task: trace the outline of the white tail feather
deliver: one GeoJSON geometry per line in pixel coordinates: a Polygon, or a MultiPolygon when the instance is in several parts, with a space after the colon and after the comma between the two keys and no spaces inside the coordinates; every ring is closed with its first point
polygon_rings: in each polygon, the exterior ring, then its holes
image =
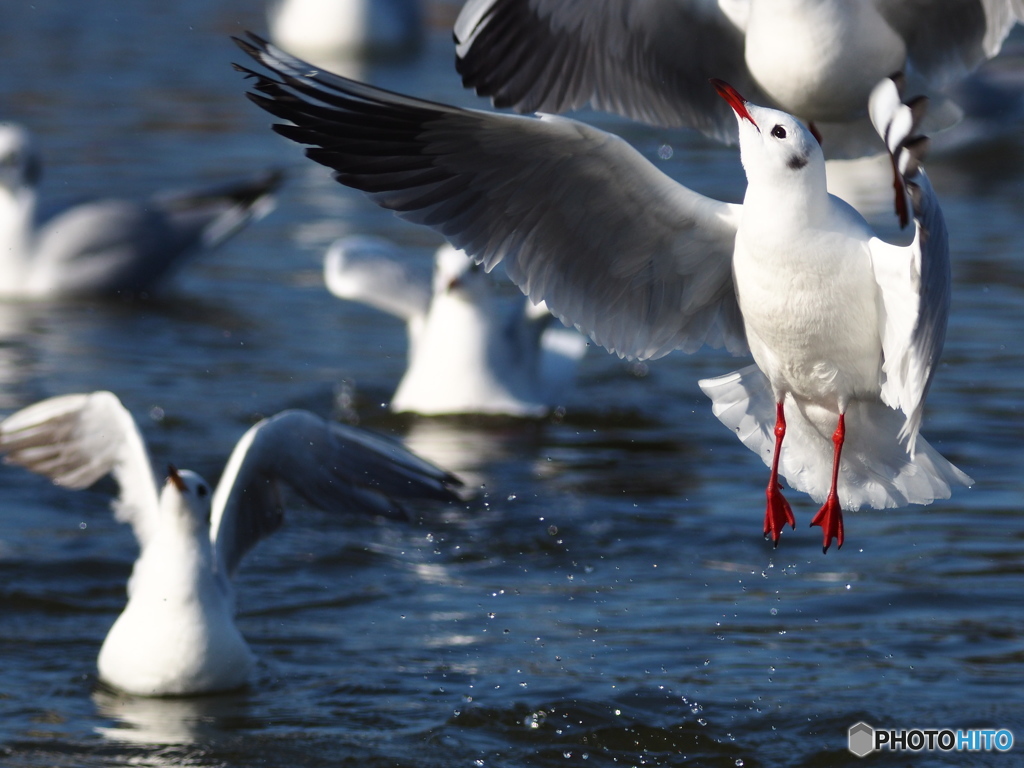
{"type": "MultiPolygon", "coordinates": [[[[878,402],[853,401],[846,411],[846,436],[840,470],[839,495],[843,509],[855,510],[865,506],[877,509],[927,503],[950,497],[951,485],[973,485],[972,479],[945,459],[922,438],[918,438],[914,453],[910,454],[897,437],[905,423],[902,414],[878,402]]],[[[724,376],[699,381],[701,388],[713,401],[713,413],[770,467],[774,448],[775,400],[768,380],[756,366],[750,366],[724,376]]],[[[819,504],[825,500],[830,487],[833,450],[831,437],[839,415],[817,406],[800,406],[790,397],[785,403],[787,430],[780,460],[780,472],[792,488],[807,493],[819,504]]]]}

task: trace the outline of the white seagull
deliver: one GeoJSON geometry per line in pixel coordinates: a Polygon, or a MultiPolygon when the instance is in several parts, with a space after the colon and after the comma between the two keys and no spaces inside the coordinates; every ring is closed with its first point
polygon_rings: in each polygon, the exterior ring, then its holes
{"type": "Polygon", "coordinates": [[[305,411],[285,411],[252,426],[235,446],[215,491],[196,473],[171,467],[163,487],[157,482],[144,441],[133,418],[114,394],[103,391],[54,397],[25,408],[0,423],[0,452],[7,453],[5,460],[51,478],[56,484],[73,489],[86,488],[110,472],[121,488],[113,509],[118,520],[131,524],[141,550],[128,583],[128,603],[108,633],[97,660],[100,677],[113,687],[141,696],[193,695],[240,688],[249,681],[255,661],[234,622],[235,600],[231,579],[244,555],[262,538],[271,534],[284,522],[279,483],[287,484],[314,505],[324,509],[403,517],[406,513],[399,499],[430,498],[450,501],[461,482],[393,442],[361,430],[329,422],[305,411]]]}
{"type": "Polygon", "coordinates": [[[270,0],[267,11],[267,19],[271,38],[281,46],[299,52],[313,60],[332,60],[368,56],[404,56],[418,49],[424,36],[423,15],[419,0],[270,0]]]}
{"type": "Polygon", "coordinates": [[[339,298],[359,301],[406,320],[409,342],[409,365],[391,401],[390,410],[428,415],[455,414],[490,414],[537,418],[549,412],[570,385],[577,363],[586,350],[586,340],[578,332],[561,327],[543,304],[535,305],[524,297],[512,303],[498,295],[490,277],[465,253],[446,243],[436,251],[433,281],[414,273],[395,258],[395,246],[379,238],[360,236],[338,239],[325,256],[324,277],[328,289],[339,298]]]}
{"type": "MultiPolygon", "coordinates": [[[[913,74],[935,94],[996,54],[1013,25],[1024,18],[1024,2],[1014,0],[643,0],[468,0],[454,24],[458,68],[466,86],[493,98],[494,104],[524,112],[556,113],[589,105],[657,125],[695,127],[709,136],[734,143],[737,135],[732,116],[705,86],[710,77],[726,79],[756,103],[777,107],[817,126],[829,157],[852,157],[881,151],[866,117],[868,94],[879,80],[898,70],[913,74]]],[[[957,108],[949,103],[934,125],[945,127],[956,121],[957,108]]]]}
{"type": "Polygon", "coordinates": [[[263,217],[273,206],[273,194],[282,180],[281,172],[269,172],[241,182],[156,196],[148,200],[100,199],[68,206],[43,217],[38,210],[38,186],[42,161],[27,129],[11,123],[0,123],[0,298],[45,298],[137,294],[150,291],[195,253],[216,247],[251,221],[263,217]]]}
{"type": "Polygon", "coordinates": [[[789,114],[749,104],[723,82],[716,87],[735,111],[748,186],[742,206],[701,196],[664,175],[625,141],[586,124],[556,116],[524,117],[461,109],[396,94],[319,71],[254,37],[240,46],[277,77],[242,69],[257,80],[249,99],[292,125],[274,125],[276,132],[306,145],[309,158],[335,169],[335,178],[411,221],[431,226],[490,268],[503,260],[508,274],[533,301],[545,300],[551,311],[621,357],[656,358],[676,349],[693,352],[705,344],[753,354],[757,366],[702,385],[712,394],[717,415],[772,467],[764,532],[776,541],[791,513],[778,488],[777,475],[824,505],[813,521],[823,527],[824,545],[843,538],[841,509],[892,507],[949,497],[950,486],[972,482],[918,436],[924,402],[944,340],[950,294],[949,253],[944,221],[932,188],[916,159],[923,147],[912,135],[920,110],[903,105],[891,79],[878,86],[871,111],[911,192],[917,234],[909,246],[897,247],[878,240],[858,213],[826,191],[824,157],[811,132],[789,114]],[[787,422],[792,436],[782,447],[787,422]]]}

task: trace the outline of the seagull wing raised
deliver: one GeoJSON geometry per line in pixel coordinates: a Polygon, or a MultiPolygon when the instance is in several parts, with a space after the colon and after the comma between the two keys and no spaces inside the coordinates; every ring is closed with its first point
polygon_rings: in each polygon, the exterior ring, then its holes
{"type": "Polygon", "coordinates": [[[278,172],[267,172],[246,180],[187,192],[163,194],[146,201],[103,199],[66,207],[42,222],[37,233],[31,269],[25,289],[28,294],[72,296],[144,292],[151,289],[198,251],[216,247],[251,221],[259,219],[273,208],[273,193],[280,185],[283,176],[278,172]]]}
{"type": "Polygon", "coordinates": [[[284,518],[279,483],[285,483],[315,506],[330,511],[349,511],[403,518],[407,516],[400,500],[424,498],[450,501],[459,498],[453,489],[462,484],[458,479],[413,454],[397,443],[358,429],[324,420],[306,411],[285,411],[254,425],[236,444],[215,492],[212,505],[211,537],[216,550],[218,567],[232,576],[243,556],[261,539],[277,530],[284,518]]]}
{"type": "Polygon", "coordinates": [[[907,47],[908,60],[913,69],[929,78],[935,85],[942,86],[965,75],[986,60],[997,55],[1005,38],[1015,24],[1024,19],[1024,2],[1020,0],[874,0],[876,7],[894,29],[902,36],[907,47]]]}
{"type": "Polygon", "coordinates": [[[6,454],[5,461],[46,476],[59,485],[74,489],[86,488],[111,472],[120,487],[120,495],[114,506],[117,519],[131,524],[140,546],[144,547],[150,537],[158,510],[158,490],[144,441],[133,418],[115,395],[104,390],[87,394],[72,394],[47,399],[15,413],[0,423],[0,451],[6,454]]]}
{"type": "Polygon", "coordinates": [[[744,33],[722,9],[743,11],[744,0],[487,0],[469,0],[455,22],[456,66],[466,87],[474,88],[478,94],[492,97],[496,106],[512,107],[521,112],[556,113],[588,106],[614,112],[655,125],[693,127],[719,140],[736,141],[736,123],[729,109],[706,84],[711,76],[727,80],[755,102],[766,103],[744,64],[744,33]]]}
{"type": "Polygon", "coordinates": [[[350,236],[335,241],[328,250],[324,262],[324,282],[332,294],[342,299],[358,301],[398,317],[408,322],[423,318],[428,313],[431,297],[431,285],[428,277],[414,274],[407,265],[395,259],[395,248],[388,242],[379,238],[360,236],[350,236]]]}
{"type": "MultiPolygon", "coordinates": [[[[950,302],[951,283],[948,236],[941,208],[920,162],[928,142],[914,133],[923,115],[923,104],[919,101],[902,104],[897,82],[887,78],[874,89],[869,104],[872,121],[889,148],[910,202],[915,223],[915,238],[909,246],[897,247],[874,238],[869,244],[875,278],[880,290],[883,361],[882,399],[887,404],[904,412],[908,420],[898,437],[908,440],[908,448],[913,452],[923,413],[923,406],[944,342],[950,302]]],[[[903,191],[897,191],[897,201],[902,199],[903,191]]]]}
{"type": "Polygon", "coordinates": [[[705,343],[739,352],[747,349],[730,271],[739,207],[698,195],[665,176],[623,140],[581,123],[560,117],[528,118],[461,109],[396,94],[319,71],[254,37],[239,45],[280,79],[244,70],[258,79],[250,99],[271,113],[295,124],[274,126],[279,133],[311,147],[307,156],[334,169],[339,182],[366,192],[374,201],[411,221],[433,227],[490,269],[503,260],[508,274],[533,301],[545,300],[554,314],[585,332],[601,345],[625,357],[651,358],[678,348],[693,352],[705,343]]]}

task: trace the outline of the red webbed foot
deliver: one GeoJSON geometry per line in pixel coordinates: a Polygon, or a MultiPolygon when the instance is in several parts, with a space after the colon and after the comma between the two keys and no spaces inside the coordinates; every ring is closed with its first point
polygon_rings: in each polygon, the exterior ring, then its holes
{"type": "Polygon", "coordinates": [[[823,552],[827,552],[832,540],[836,538],[837,548],[841,548],[844,542],[844,526],[841,506],[837,498],[830,494],[825,503],[812,520],[810,525],[823,527],[823,552]]]}
{"type": "Polygon", "coordinates": [[[795,518],[788,502],[783,495],[779,486],[776,482],[766,490],[767,504],[764,528],[764,534],[767,539],[770,535],[774,546],[777,547],[784,525],[788,523],[795,530],[795,518]]]}

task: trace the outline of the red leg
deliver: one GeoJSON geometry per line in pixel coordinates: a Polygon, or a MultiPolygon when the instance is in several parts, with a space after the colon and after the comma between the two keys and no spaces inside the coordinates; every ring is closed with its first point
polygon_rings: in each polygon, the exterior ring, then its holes
{"type": "Polygon", "coordinates": [[[910,213],[907,206],[907,199],[905,185],[894,157],[890,152],[891,163],[894,175],[894,180],[893,184],[895,199],[895,210],[898,220],[901,229],[906,227],[909,222],[910,213]]]}
{"type": "Polygon", "coordinates": [[[766,490],[767,504],[764,531],[765,537],[771,536],[773,544],[777,547],[783,526],[787,523],[795,529],[795,519],[789,504],[782,494],[778,479],[778,468],[781,449],[786,430],[783,402],[777,402],[777,420],[774,432],[776,436],[776,441],[769,482],[766,490]]]}
{"type": "Polygon", "coordinates": [[[838,499],[837,490],[841,452],[845,437],[845,423],[844,414],[840,413],[838,424],[832,439],[835,446],[831,488],[824,504],[812,520],[810,526],[821,526],[823,530],[823,552],[827,552],[833,538],[837,539],[837,548],[841,548],[844,541],[844,529],[841,505],[838,499]]]}

